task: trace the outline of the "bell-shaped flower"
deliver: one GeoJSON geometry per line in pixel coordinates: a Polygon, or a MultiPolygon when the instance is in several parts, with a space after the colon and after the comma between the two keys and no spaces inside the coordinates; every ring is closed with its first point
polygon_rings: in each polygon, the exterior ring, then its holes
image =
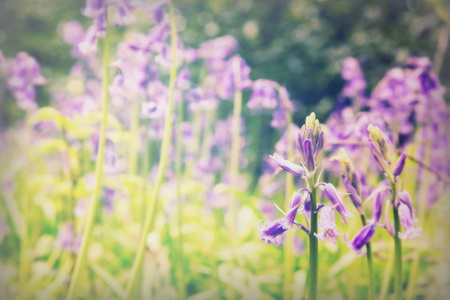
{"type": "Polygon", "coordinates": [[[283,224],[283,228],[296,230],[298,228],[294,227],[294,222],[299,208],[304,202],[306,198],[307,194],[306,192],[303,197],[300,192],[298,191],[297,191],[292,194],[290,201],[289,207],[289,211],[286,213],[285,218],[280,222],[283,224]]]}
{"type": "Polygon", "coordinates": [[[269,157],[274,159],[277,164],[283,169],[288,172],[296,176],[301,176],[304,172],[304,171],[303,167],[300,166],[289,161],[284,159],[276,153],[274,153],[274,155],[269,157]]]}
{"type": "Polygon", "coordinates": [[[277,219],[279,220],[271,221],[266,221],[263,226],[262,223],[262,219],[260,222],[258,226],[258,227],[261,231],[260,233],[260,237],[261,241],[265,241],[267,245],[272,243],[278,246],[279,246],[283,245],[277,240],[277,237],[281,235],[288,230],[283,227],[283,225],[281,221],[284,219],[277,219]]]}
{"type": "Polygon", "coordinates": [[[365,254],[361,251],[364,246],[370,242],[373,237],[375,233],[375,226],[373,225],[366,225],[360,230],[350,242],[347,242],[348,247],[359,255],[363,255],[365,254]]]}
{"type": "Polygon", "coordinates": [[[412,200],[410,195],[407,191],[403,190],[400,190],[399,195],[399,201],[403,203],[409,207],[411,213],[411,217],[414,218],[414,214],[412,200]]]}
{"type": "Polygon", "coordinates": [[[347,217],[352,217],[353,215],[352,213],[348,211],[343,202],[339,194],[339,193],[333,185],[329,183],[325,183],[327,184],[321,184],[320,187],[322,188],[325,195],[331,202],[335,207],[338,212],[341,216],[344,223],[348,222],[347,221],[347,217]]]}
{"type": "Polygon", "coordinates": [[[370,224],[375,225],[379,225],[379,222],[382,214],[383,208],[386,198],[386,193],[390,187],[386,186],[382,186],[374,191],[369,197],[368,200],[373,198],[373,202],[372,219],[368,221],[370,224]]]}
{"type": "Polygon", "coordinates": [[[85,16],[90,18],[94,18],[104,13],[105,13],[105,9],[106,9],[104,0],[87,0],[86,3],[86,7],[80,11],[85,16]]]}
{"type": "Polygon", "coordinates": [[[315,233],[315,235],[320,241],[324,242],[328,240],[335,244],[337,243],[336,238],[341,234],[337,231],[337,227],[335,221],[335,215],[334,210],[331,206],[324,205],[320,210],[320,218],[318,224],[319,229],[321,233],[315,233]]]}
{"type": "Polygon", "coordinates": [[[422,228],[418,228],[414,227],[414,223],[418,221],[417,219],[414,219],[412,209],[411,211],[410,207],[402,202],[400,202],[398,209],[401,224],[403,227],[405,232],[399,232],[399,238],[404,239],[413,239],[413,238],[421,236],[422,232],[423,232],[422,228]]]}

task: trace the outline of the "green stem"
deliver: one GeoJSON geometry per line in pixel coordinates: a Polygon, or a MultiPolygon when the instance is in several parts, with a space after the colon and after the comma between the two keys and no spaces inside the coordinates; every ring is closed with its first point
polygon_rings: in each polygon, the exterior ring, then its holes
{"type": "Polygon", "coordinates": [[[395,182],[391,179],[391,184],[394,204],[393,208],[394,224],[395,236],[394,234],[395,248],[394,250],[395,254],[394,268],[395,284],[395,300],[402,300],[402,256],[401,241],[399,237],[400,227],[400,220],[398,211],[398,207],[396,207],[396,186],[395,182]]]}
{"type": "MultiPolygon", "coordinates": [[[[145,148],[144,150],[143,157],[142,176],[143,180],[141,189],[140,194],[140,207],[144,207],[146,206],[146,202],[148,181],[148,177],[150,169],[150,152],[152,141],[148,138],[147,134],[146,136],[147,140],[145,144],[145,148]]],[[[139,209],[140,213],[141,221],[142,223],[145,218],[145,210],[143,210],[139,209]]]]}
{"type": "MultiPolygon", "coordinates": [[[[240,131],[240,126],[242,106],[242,93],[240,90],[236,89],[234,93],[234,102],[232,124],[232,140],[231,151],[230,164],[231,186],[234,190],[236,187],[238,182],[239,166],[240,138],[241,140],[240,131]]],[[[234,254],[235,238],[235,226],[237,210],[237,198],[234,191],[232,191],[232,194],[230,206],[230,231],[232,248],[234,254]]]]}
{"type": "MultiPolygon", "coordinates": [[[[373,266],[372,255],[371,244],[370,242],[366,244],[366,248],[367,254],[366,253],[368,267],[369,277],[369,300],[374,300],[375,298],[375,280],[373,266]]],[[[366,220],[364,215],[361,215],[361,219],[363,226],[366,226],[366,220]]]]}
{"type": "MultiPolygon", "coordinates": [[[[421,227],[424,228],[425,221],[426,215],[426,209],[427,195],[429,184],[429,178],[431,177],[426,174],[427,170],[421,166],[422,170],[422,179],[418,190],[416,199],[418,200],[418,216],[420,223],[421,227]]],[[[411,265],[410,270],[408,281],[408,286],[406,294],[406,299],[410,300],[413,299],[417,277],[417,270],[420,260],[421,253],[419,247],[417,247],[414,253],[414,257],[411,265]]],[[[432,145],[430,137],[427,137],[425,143],[424,163],[429,166],[430,166],[432,145]]],[[[431,120],[431,110],[432,108],[430,104],[428,107],[428,120],[431,120]]],[[[427,126],[430,126],[429,121],[427,126]]]]}
{"type": "Polygon", "coordinates": [[[130,138],[131,136],[129,151],[129,174],[136,174],[137,168],[137,159],[138,155],[137,154],[139,146],[139,136],[138,132],[139,128],[139,109],[140,101],[135,98],[132,102],[132,114],[130,126],[130,138]]]}
{"type": "Polygon", "coordinates": [[[183,120],[184,116],[184,111],[183,102],[179,101],[177,113],[178,113],[176,135],[176,160],[175,164],[177,185],[176,191],[177,199],[177,216],[178,238],[178,253],[177,272],[178,298],[180,300],[185,298],[185,285],[184,280],[183,245],[182,222],[183,224],[183,209],[181,201],[181,192],[182,170],[182,131],[181,124],[183,120]]]}
{"type": "MultiPolygon", "coordinates": [[[[293,274],[294,270],[294,258],[292,250],[293,246],[293,236],[292,232],[288,231],[286,236],[286,240],[285,244],[283,248],[283,299],[290,299],[292,295],[293,274]]],[[[290,133],[290,129],[292,122],[292,117],[290,111],[286,110],[287,127],[286,131],[287,137],[287,159],[292,161],[294,154],[294,142],[290,133]]],[[[286,211],[288,211],[290,203],[291,194],[293,193],[294,185],[294,176],[290,173],[286,171],[285,186],[285,204],[284,204],[286,211]]]]}
{"type": "Polygon", "coordinates": [[[105,140],[107,125],[108,95],[109,73],[109,62],[110,58],[109,47],[109,35],[107,29],[104,39],[103,60],[103,83],[102,96],[103,100],[102,105],[102,116],[101,127],[95,173],[95,186],[90,203],[89,212],[85,222],[85,229],[80,249],[77,258],[74,271],[71,280],[66,300],[69,300],[73,298],[76,286],[82,269],[84,265],[91,236],[96,213],[96,210],[99,198],[102,180],[105,144],[105,140]]]}
{"type": "Polygon", "coordinates": [[[382,282],[379,299],[383,300],[387,298],[387,293],[389,285],[392,272],[393,265],[394,259],[394,252],[390,252],[386,266],[382,282]]]}
{"type": "Polygon", "coordinates": [[[127,285],[126,292],[124,299],[130,299],[134,286],[136,283],[139,271],[143,261],[146,247],[146,240],[148,235],[153,229],[155,222],[157,203],[157,196],[163,180],[167,161],[168,151],[172,128],[172,116],[174,97],[175,82],[177,74],[176,59],[177,61],[177,34],[176,27],[172,5],[169,5],[171,36],[172,64],[170,72],[169,95],[168,104],[166,109],[165,120],[164,135],[160,152],[160,162],[158,168],[156,183],[152,192],[149,205],[147,211],[142,234],[139,243],[135,260],[133,264],[130,280],[127,285]]]}
{"type": "Polygon", "coordinates": [[[314,181],[314,177],[309,180],[309,186],[311,190],[310,198],[311,200],[311,208],[310,231],[309,237],[310,245],[310,265],[309,288],[309,295],[308,300],[317,300],[317,293],[318,271],[318,240],[315,234],[318,230],[317,213],[315,212],[316,208],[317,194],[314,181]]]}

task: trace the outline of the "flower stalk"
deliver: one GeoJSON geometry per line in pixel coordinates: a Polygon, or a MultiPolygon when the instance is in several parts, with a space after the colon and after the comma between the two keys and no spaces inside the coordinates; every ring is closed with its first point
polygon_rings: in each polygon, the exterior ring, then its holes
{"type": "Polygon", "coordinates": [[[138,278],[138,274],[142,265],[146,247],[146,241],[148,234],[154,229],[157,206],[157,198],[164,176],[166,167],[168,152],[172,129],[172,114],[174,103],[174,92],[177,73],[177,69],[176,65],[177,61],[177,36],[176,25],[172,5],[169,5],[171,39],[172,59],[172,63],[170,72],[169,91],[169,97],[165,117],[164,133],[160,155],[160,160],[158,168],[156,181],[147,210],[142,234],[138,246],[136,257],[132,269],[130,280],[128,283],[124,299],[132,299],[131,295],[138,278]]]}
{"type": "MultiPolygon", "coordinates": [[[[395,300],[402,300],[402,254],[401,241],[399,236],[400,228],[400,219],[397,205],[393,206],[394,226],[394,245],[395,259],[394,263],[395,289],[395,300]]],[[[391,187],[393,199],[394,204],[397,196],[396,189],[396,183],[391,180],[391,187]]]]}
{"type": "Polygon", "coordinates": [[[95,183],[88,214],[86,220],[85,228],[79,253],[77,257],[68,292],[66,299],[69,300],[73,299],[75,290],[80,276],[81,271],[84,266],[91,236],[101,188],[103,173],[103,169],[105,146],[107,124],[108,98],[109,72],[110,50],[108,29],[103,40],[104,44],[103,55],[103,69],[102,108],[102,115],[100,137],[99,136],[97,159],[95,171],[95,183]]]}
{"type": "MultiPolygon", "coordinates": [[[[366,254],[368,267],[369,279],[369,300],[374,300],[375,298],[375,280],[373,266],[372,253],[371,244],[369,241],[366,245],[366,249],[367,253],[366,254]]],[[[361,219],[363,226],[363,227],[367,225],[366,219],[364,214],[361,214],[361,219]]]]}
{"type": "Polygon", "coordinates": [[[317,213],[315,212],[317,205],[317,194],[315,185],[313,177],[308,181],[311,192],[310,191],[311,211],[310,227],[309,242],[310,242],[309,249],[310,253],[309,264],[310,271],[309,280],[309,295],[308,299],[313,300],[317,299],[318,268],[318,240],[316,236],[318,229],[318,224],[317,213]]]}
{"type": "MultiPolygon", "coordinates": [[[[293,235],[291,232],[287,232],[286,241],[285,245],[283,248],[283,273],[284,281],[283,293],[284,299],[290,299],[292,294],[293,274],[294,259],[292,250],[293,246],[293,235]]],[[[294,157],[294,142],[290,131],[292,123],[292,116],[290,111],[286,108],[286,121],[287,143],[287,159],[291,161],[294,157]]],[[[285,181],[285,209],[288,210],[289,209],[291,194],[292,196],[294,185],[294,175],[288,172],[287,171],[285,181]]]]}
{"type": "Polygon", "coordinates": [[[181,201],[181,192],[182,170],[182,160],[183,156],[182,147],[182,131],[181,124],[183,121],[184,115],[184,111],[183,102],[178,103],[177,115],[176,132],[176,159],[175,163],[177,186],[176,190],[177,206],[177,218],[178,240],[178,249],[177,254],[178,258],[177,267],[177,275],[178,299],[185,299],[185,293],[183,253],[183,236],[182,232],[183,216],[183,207],[181,201]]]}

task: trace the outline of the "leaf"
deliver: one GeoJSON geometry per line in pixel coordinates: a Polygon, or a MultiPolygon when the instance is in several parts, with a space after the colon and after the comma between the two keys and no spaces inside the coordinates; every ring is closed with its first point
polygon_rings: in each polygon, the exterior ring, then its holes
{"type": "Polygon", "coordinates": [[[332,278],[333,277],[343,269],[348,266],[357,258],[360,258],[353,252],[349,252],[340,258],[330,269],[327,276],[328,278],[332,278]]]}
{"type": "Polygon", "coordinates": [[[303,270],[298,270],[294,275],[293,297],[293,299],[302,299],[303,297],[306,284],[306,272],[303,270]]]}
{"type": "Polygon", "coordinates": [[[125,296],[125,292],[123,288],[119,282],[111,275],[105,270],[97,264],[90,264],[91,269],[101,278],[102,278],[106,283],[119,298],[121,299],[125,296]]]}
{"type": "Polygon", "coordinates": [[[37,141],[29,150],[32,157],[35,158],[41,157],[43,155],[58,151],[63,151],[66,147],[66,145],[64,141],[60,139],[48,138],[50,139],[45,139],[37,141]]]}
{"type": "Polygon", "coordinates": [[[23,238],[25,232],[23,215],[22,215],[16,202],[13,196],[10,192],[5,192],[3,197],[5,202],[6,208],[14,226],[15,230],[19,237],[23,238]]]}

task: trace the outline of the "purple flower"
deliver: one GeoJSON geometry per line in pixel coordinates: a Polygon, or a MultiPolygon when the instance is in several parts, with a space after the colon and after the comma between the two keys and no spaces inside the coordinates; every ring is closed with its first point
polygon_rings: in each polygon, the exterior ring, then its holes
{"type": "Polygon", "coordinates": [[[355,58],[349,57],[343,61],[342,66],[342,70],[341,75],[344,80],[346,80],[346,83],[342,91],[342,96],[350,98],[359,97],[360,105],[364,104],[364,91],[367,85],[359,63],[355,58]]]}
{"type": "Polygon", "coordinates": [[[86,0],[86,7],[80,12],[85,16],[91,18],[93,18],[105,13],[105,5],[104,0],[86,0]]]}
{"type": "Polygon", "coordinates": [[[379,225],[379,220],[380,220],[383,208],[386,198],[386,193],[389,188],[388,186],[383,186],[381,187],[376,189],[369,198],[369,199],[373,197],[373,204],[372,219],[368,222],[372,225],[379,225]]]}
{"type": "Polygon", "coordinates": [[[104,194],[103,202],[103,206],[104,212],[109,214],[113,212],[114,209],[113,202],[115,199],[116,193],[114,189],[109,188],[105,187],[103,190],[104,194]]]}
{"type": "Polygon", "coordinates": [[[125,1],[121,1],[117,3],[116,3],[115,7],[116,11],[115,16],[115,24],[120,26],[127,25],[136,21],[136,17],[131,11],[130,6],[126,5],[125,1]]]}
{"type": "Polygon", "coordinates": [[[223,60],[225,59],[238,48],[239,45],[237,41],[233,36],[229,35],[224,36],[209,40],[203,43],[202,44],[199,49],[199,57],[206,59],[218,59],[223,60]]]}
{"type": "Polygon", "coordinates": [[[289,210],[286,214],[286,216],[284,220],[283,218],[280,222],[283,226],[284,229],[294,229],[295,231],[294,223],[297,213],[299,207],[304,203],[306,197],[302,197],[301,193],[297,191],[293,193],[291,197],[289,206],[289,210]]]}
{"type": "Polygon", "coordinates": [[[331,184],[327,183],[323,185],[323,190],[325,195],[331,202],[335,207],[338,212],[341,216],[344,223],[348,222],[347,221],[347,217],[351,217],[354,215],[348,211],[345,206],[338,192],[335,187],[331,184]]]}
{"type": "Polygon", "coordinates": [[[274,111],[272,115],[272,119],[270,125],[274,128],[282,128],[286,127],[287,122],[286,121],[286,110],[280,107],[274,111]]]}
{"type": "Polygon", "coordinates": [[[236,55],[229,59],[222,74],[219,77],[219,81],[217,85],[217,94],[223,99],[230,99],[232,96],[234,91],[238,90],[242,90],[247,88],[251,86],[251,81],[249,77],[251,69],[241,57],[236,55]]]}
{"type": "Polygon", "coordinates": [[[401,225],[403,226],[405,233],[399,232],[399,238],[404,239],[413,239],[413,238],[421,236],[422,232],[423,232],[422,228],[415,228],[413,224],[419,220],[414,219],[414,214],[412,210],[410,207],[402,202],[400,202],[398,209],[401,225]]]}
{"type": "Polygon", "coordinates": [[[378,164],[381,168],[381,169],[386,171],[387,170],[389,169],[389,165],[387,161],[385,159],[381,151],[381,150],[375,142],[371,139],[369,139],[369,147],[373,156],[378,164]]]}
{"type": "Polygon", "coordinates": [[[337,227],[335,223],[335,217],[334,210],[331,206],[324,205],[320,210],[320,218],[318,224],[320,233],[315,233],[315,235],[320,241],[324,242],[328,240],[334,244],[337,244],[336,238],[341,234],[337,231],[337,227]]]}
{"type": "Polygon", "coordinates": [[[8,61],[6,67],[6,74],[8,78],[7,85],[12,94],[16,97],[18,106],[23,109],[28,110],[33,110],[37,108],[37,104],[35,102],[35,92],[34,85],[41,85],[45,83],[45,79],[40,73],[40,67],[36,59],[32,57],[25,52],[19,52],[14,60],[8,61]]]}
{"type": "Polygon", "coordinates": [[[274,159],[281,168],[290,173],[296,176],[300,176],[304,173],[304,169],[300,166],[282,158],[276,153],[274,153],[274,155],[269,157],[274,159]]]}
{"type": "Polygon", "coordinates": [[[185,93],[186,100],[190,101],[189,102],[189,108],[193,111],[201,110],[206,111],[211,111],[218,107],[218,101],[214,94],[210,93],[206,93],[206,96],[202,89],[197,87],[198,88],[191,89],[185,93]]]}
{"type": "Polygon", "coordinates": [[[182,68],[178,73],[178,74],[175,85],[177,89],[186,90],[190,87],[190,78],[191,76],[189,70],[186,68],[182,68]]]}
{"type": "Polygon", "coordinates": [[[271,221],[266,221],[263,226],[262,223],[262,219],[259,223],[258,227],[260,230],[260,237],[261,241],[265,241],[267,245],[268,244],[274,243],[275,245],[279,246],[283,245],[277,240],[277,237],[287,231],[283,226],[281,221],[284,219],[277,219],[279,220],[271,221]]]}
{"type": "Polygon", "coordinates": [[[152,20],[155,24],[158,24],[164,21],[165,17],[165,9],[167,5],[167,1],[157,1],[150,6],[148,10],[148,14],[149,14],[152,20]]]}
{"type": "MultiPolygon", "coordinates": [[[[296,124],[291,124],[291,126],[285,130],[283,134],[275,146],[275,149],[278,154],[286,158],[288,150],[287,149],[288,147],[292,147],[292,145],[288,145],[289,139],[291,142],[295,140],[297,133],[300,129],[296,124]]],[[[297,149],[294,149],[294,156],[297,152],[297,149]]]]}
{"type": "Polygon", "coordinates": [[[100,33],[100,32],[96,26],[90,26],[86,32],[86,34],[84,40],[78,44],[78,49],[82,55],[87,56],[92,56],[96,54],[97,52],[98,40],[100,33]]]}
{"type": "Polygon", "coordinates": [[[307,161],[306,166],[307,166],[309,171],[312,172],[314,172],[315,168],[315,163],[313,150],[311,141],[308,139],[307,138],[304,142],[304,148],[306,151],[306,155],[307,161]]]}
{"type": "Polygon", "coordinates": [[[362,201],[359,194],[355,189],[354,187],[348,180],[343,173],[341,176],[345,188],[349,194],[349,196],[353,204],[361,215],[363,214],[362,205],[362,201]]]}
{"type": "Polygon", "coordinates": [[[412,201],[410,194],[406,191],[404,190],[400,190],[399,194],[399,198],[400,202],[401,202],[409,207],[411,214],[412,219],[414,217],[412,201]]]}
{"type": "Polygon", "coordinates": [[[393,170],[392,172],[394,176],[398,176],[402,173],[406,160],[406,154],[404,153],[402,153],[400,157],[398,159],[396,163],[393,168],[393,170]]]}
{"type": "Polygon", "coordinates": [[[274,81],[263,79],[259,79],[252,83],[252,94],[250,99],[247,105],[251,110],[272,109],[276,108],[278,103],[276,95],[276,88],[278,84],[274,81]]]}
{"type": "Polygon", "coordinates": [[[347,244],[350,249],[354,251],[359,255],[364,255],[361,250],[364,246],[370,242],[373,237],[375,233],[375,226],[373,225],[366,225],[356,234],[352,241],[348,242],[347,244]]]}
{"type": "Polygon", "coordinates": [[[59,225],[58,232],[55,241],[55,247],[62,250],[69,252],[73,252],[77,253],[81,244],[81,236],[75,236],[73,230],[73,226],[71,222],[68,222],[63,224],[59,225]]]}
{"type": "Polygon", "coordinates": [[[75,46],[79,44],[84,38],[85,34],[85,32],[82,25],[77,21],[72,21],[64,24],[62,29],[63,33],[63,40],[67,43],[73,46],[75,46]]]}

